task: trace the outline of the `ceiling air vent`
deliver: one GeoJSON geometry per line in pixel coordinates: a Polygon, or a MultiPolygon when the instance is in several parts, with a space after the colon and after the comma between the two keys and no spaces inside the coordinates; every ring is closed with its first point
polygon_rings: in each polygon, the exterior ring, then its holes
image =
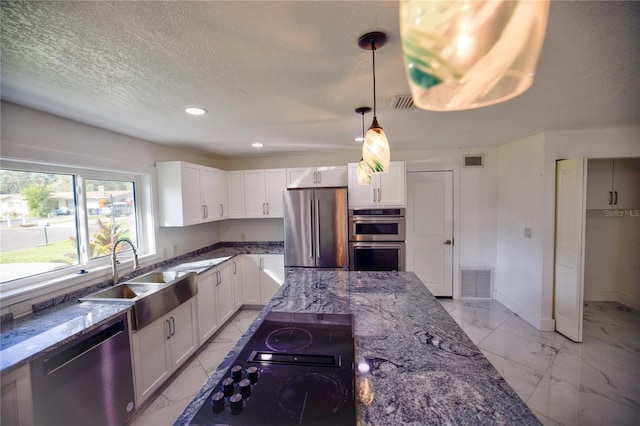
{"type": "Polygon", "coordinates": [[[464,167],[484,167],[483,160],[483,155],[468,155],[470,156],[465,155],[464,158],[464,167]]]}
{"type": "Polygon", "coordinates": [[[399,96],[394,96],[392,99],[390,109],[395,110],[410,109],[415,107],[413,100],[411,95],[401,95],[399,96]]]}

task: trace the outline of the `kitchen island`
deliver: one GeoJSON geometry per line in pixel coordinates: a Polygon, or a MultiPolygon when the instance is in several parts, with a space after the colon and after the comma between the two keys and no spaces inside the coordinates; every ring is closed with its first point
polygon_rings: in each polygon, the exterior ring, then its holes
{"type": "Polygon", "coordinates": [[[354,313],[355,354],[357,363],[367,363],[369,371],[356,373],[357,420],[359,425],[486,424],[539,424],[539,421],[446,311],[412,272],[364,272],[303,270],[290,273],[282,287],[267,305],[177,420],[174,425],[187,425],[206,401],[214,386],[227,374],[231,364],[269,311],[329,313],[354,313]]]}

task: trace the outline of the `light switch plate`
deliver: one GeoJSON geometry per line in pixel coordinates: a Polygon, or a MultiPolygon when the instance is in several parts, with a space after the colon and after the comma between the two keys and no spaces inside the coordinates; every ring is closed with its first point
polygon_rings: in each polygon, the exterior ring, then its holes
{"type": "Polygon", "coordinates": [[[525,227],[524,230],[524,237],[527,238],[531,239],[532,237],[532,229],[528,227],[525,227]]]}

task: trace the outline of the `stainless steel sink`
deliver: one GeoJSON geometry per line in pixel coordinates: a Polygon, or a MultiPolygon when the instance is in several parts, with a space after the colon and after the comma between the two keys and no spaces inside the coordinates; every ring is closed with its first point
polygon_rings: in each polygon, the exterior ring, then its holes
{"type": "Polygon", "coordinates": [[[146,274],[126,281],[128,283],[156,283],[163,284],[172,282],[181,277],[186,275],[189,272],[171,271],[155,271],[146,274]]]}
{"type": "Polygon", "coordinates": [[[125,302],[128,300],[134,302],[135,300],[161,288],[161,286],[154,284],[138,284],[124,283],[116,286],[105,289],[92,294],[81,299],[81,301],[89,301],[89,299],[95,299],[102,302],[114,301],[121,302],[125,302]]]}
{"type": "Polygon", "coordinates": [[[183,272],[167,272],[155,271],[124,283],[104,289],[79,299],[80,302],[106,303],[129,303],[133,306],[132,323],[132,329],[140,329],[182,304],[197,294],[197,274],[193,272],[189,273],[183,272]]]}

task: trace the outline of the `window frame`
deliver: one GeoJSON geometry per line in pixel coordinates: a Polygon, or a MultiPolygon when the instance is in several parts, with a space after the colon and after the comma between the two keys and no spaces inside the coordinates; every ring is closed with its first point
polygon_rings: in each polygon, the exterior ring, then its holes
{"type": "MultiPolygon", "coordinates": [[[[60,269],[0,283],[0,307],[5,307],[15,303],[52,293],[76,290],[98,282],[111,276],[111,261],[109,255],[91,260],[88,255],[89,219],[86,210],[87,205],[85,183],[86,179],[105,180],[116,180],[133,182],[135,193],[134,197],[138,243],[136,248],[140,262],[153,261],[157,257],[155,241],[156,241],[151,182],[152,176],[148,173],[123,170],[103,169],[8,159],[3,158],[0,162],[1,169],[17,170],[27,172],[65,174],[74,176],[75,182],[74,194],[76,199],[76,215],[77,237],[80,245],[79,250],[78,264],[60,269]]],[[[133,264],[132,257],[125,254],[119,259],[119,268],[124,273],[130,270],[133,264]]]]}

